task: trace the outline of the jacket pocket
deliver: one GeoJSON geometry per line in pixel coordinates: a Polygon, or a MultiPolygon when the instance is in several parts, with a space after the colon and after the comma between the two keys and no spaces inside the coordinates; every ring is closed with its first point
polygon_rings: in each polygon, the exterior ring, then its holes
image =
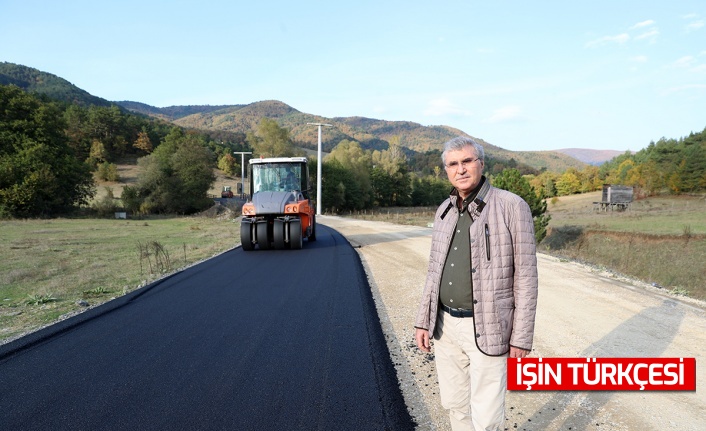
{"type": "Polygon", "coordinates": [[[487,261],[491,261],[490,246],[490,233],[488,224],[486,222],[484,231],[485,233],[485,244],[487,261]]]}
{"type": "Polygon", "coordinates": [[[511,336],[514,318],[514,310],[515,312],[514,304],[500,306],[499,309],[500,316],[499,316],[503,339],[503,342],[509,342],[510,336],[511,336]]]}

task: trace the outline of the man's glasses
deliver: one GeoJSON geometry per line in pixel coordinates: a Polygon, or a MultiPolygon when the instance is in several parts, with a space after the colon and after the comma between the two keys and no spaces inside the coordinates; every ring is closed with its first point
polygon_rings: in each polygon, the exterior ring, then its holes
{"type": "Polygon", "coordinates": [[[473,158],[468,158],[459,162],[455,161],[453,161],[445,165],[448,170],[454,171],[458,170],[459,166],[462,166],[467,169],[470,165],[476,161],[480,160],[479,158],[471,159],[473,158]]]}

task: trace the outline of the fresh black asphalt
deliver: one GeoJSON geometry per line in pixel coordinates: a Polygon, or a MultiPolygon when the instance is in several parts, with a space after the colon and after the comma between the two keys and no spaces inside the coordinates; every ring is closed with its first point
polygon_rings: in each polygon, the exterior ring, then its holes
{"type": "Polygon", "coordinates": [[[244,251],[239,247],[84,313],[0,347],[0,430],[405,430],[415,428],[405,406],[383,336],[367,280],[357,253],[337,231],[319,224],[316,242],[305,242],[303,250],[244,251]]]}

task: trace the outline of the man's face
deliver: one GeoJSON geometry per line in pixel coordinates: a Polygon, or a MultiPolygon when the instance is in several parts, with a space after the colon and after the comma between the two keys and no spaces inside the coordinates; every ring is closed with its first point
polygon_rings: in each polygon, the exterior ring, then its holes
{"type": "Polygon", "coordinates": [[[445,166],[446,172],[450,182],[458,190],[459,194],[462,198],[466,198],[477,187],[481,180],[484,164],[477,158],[475,150],[472,146],[465,146],[462,150],[448,151],[446,155],[445,166]]]}

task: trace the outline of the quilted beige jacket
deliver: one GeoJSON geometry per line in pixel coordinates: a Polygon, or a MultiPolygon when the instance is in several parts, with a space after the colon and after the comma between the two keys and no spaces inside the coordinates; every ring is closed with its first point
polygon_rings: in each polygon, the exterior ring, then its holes
{"type": "MultiPolygon", "coordinates": [[[[533,220],[529,206],[522,198],[504,190],[493,188],[486,179],[477,197],[467,208],[474,220],[468,233],[471,244],[471,267],[473,286],[474,320],[477,346],[484,354],[495,356],[507,353],[510,345],[528,350],[532,347],[538,287],[537,267],[533,220]]],[[[459,215],[456,203],[457,197],[455,193],[438,208],[435,216],[428,272],[425,285],[415,321],[415,327],[428,330],[433,338],[438,309],[439,285],[448,250],[459,215]]]]}

